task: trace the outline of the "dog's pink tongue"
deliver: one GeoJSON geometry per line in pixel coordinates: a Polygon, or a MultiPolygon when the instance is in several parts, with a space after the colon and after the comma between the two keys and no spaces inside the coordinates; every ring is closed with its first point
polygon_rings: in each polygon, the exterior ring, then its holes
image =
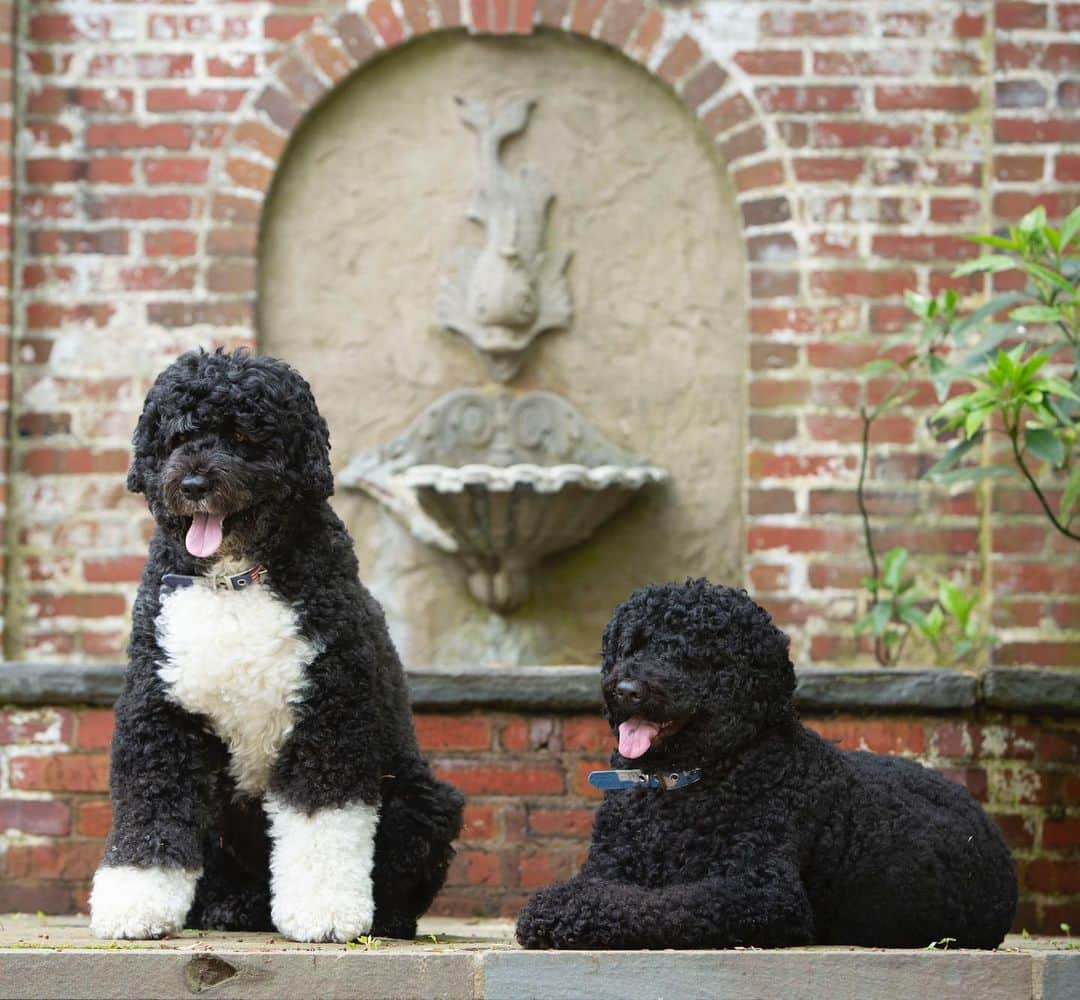
{"type": "Polygon", "coordinates": [[[222,543],[223,529],[223,515],[211,514],[199,512],[194,514],[192,523],[186,536],[186,547],[190,554],[200,558],[208,557],[214,554],[222,543]]]}
{"type": "Polygon", "coordinates": [[[657,724],[639,717],[634,717],[619,724],[619,751],[622,756],[632,759],[642,756],[649,748],[660,728],[657,724]]]}

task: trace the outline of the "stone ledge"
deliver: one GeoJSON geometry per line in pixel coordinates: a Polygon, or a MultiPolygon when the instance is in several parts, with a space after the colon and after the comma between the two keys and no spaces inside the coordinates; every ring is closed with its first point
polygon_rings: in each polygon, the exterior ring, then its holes
{"type": "MultiPolygon", "coordinates": [[[[1080,714],[1080,671],[992,668],[982,676],[943,668],[854,669],[811,667],[798,669],[796,699],[800,709],[814,711],[870,710],[931,713],[969,709],[983,704],[989,708],[1067,715],[1080,714]]],[[[596,666],[474,667],[419,667],[407,671],[414,708],[422,710],[497,709],[543,712],[598,712],[601,706],[596,666]]],[[[41,664],[10,660],[0,664],[0,704],[35,705],[70,704],[111,705],[121,690],[124,666],[120,664],[41,664]]]]}
{"type": "Polygon", "coordinates": [[[163,942],[96,942],[87,932],[84,918],[48,918],[44,924],[27,917],[4,917],[0,934],[0,998],[109,997],[186,997],[203,992],[226,998],[302,997],[434,997],[510,1000],[529,997],[634,1000],[664,996],[692,998],[781,996],[793,1000],[857,1000],[875,996],[930,997],[943,1000],[1068,1000],[1080,991],[1080,953],[1056,939],[1010,940],[997,952],[890,951],[849,948],[806,948],[771,951],[610,952],[524,952],[508,941],[509,922],[424,918],[421,933],[438,934],[434,941],[384,941],[375,948],[295,944],[267,935],[188,932],[163,942]]]}

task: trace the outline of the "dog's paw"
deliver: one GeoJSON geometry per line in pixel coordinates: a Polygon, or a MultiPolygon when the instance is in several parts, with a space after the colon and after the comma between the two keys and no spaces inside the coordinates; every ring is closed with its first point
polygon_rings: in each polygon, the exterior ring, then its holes
{"type": "Polygon", "coordinates": [[[95,875],[89,902],[91,931],[96,937],[115,939],[150,939],[181,931],[192,902],[200,872],[176,868],[120,866],[102,866],[95,875]]]}
{"type": "Polygon", "coordinates": [[[516,927],[516,938],[523,947],[533,949],[586,947],[590,944],[589,921],[581,905],[582,886],[578,883],[558,883],[541,890],[528,899],[519,916],[516,927]]]}
{"type": "Polygon", "coordinates": [[[294,885],[278,887],[273,900],[271,914],[274,925],[282,934],[295,941],[312,942],[347,942],[369,933],[374,915],[374,907],[370,889],[366,892],[344,885],[326,884],[316,885],[301,875],[294,885]]]}

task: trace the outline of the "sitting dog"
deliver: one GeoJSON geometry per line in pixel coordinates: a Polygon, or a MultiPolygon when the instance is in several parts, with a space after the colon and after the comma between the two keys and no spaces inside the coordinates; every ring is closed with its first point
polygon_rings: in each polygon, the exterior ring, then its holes
{"type": "Polygon", "coordinates": [[[126,684],[117,704],[111,766],[113,825],[90,897],[91,929],[102,938],[152,938],[189,927],[270,931],[301,941],[349,940],[366,933],[408,938],[444,880],[464,806],[460,793],[435,779],[417,747],[403,672],[379,606],[359,581],[351,538],[326,501],[333,491],[328,432],[306,381],[286,364],[270,358],[202,351],[184,354],[156,378],[137,426],[127,487],[146,496],[156,527],[135,605],[126,684]]]}
{"type": "Polygon", "coordinates": [[[596,816],[590,853],[576,878],[541,890],[528,901],[517,920],[517,939],[529,948],[683,948],[836,944],[918,948],[947,937],[961,947],[994,948],[1010,927],[1017,898],[1015,866],[998,830],[963,788],[909,760],[840,749],[799,724],[792,698],[796,682],[785,636],[744,592],[697,580],[681,585],[647,585],[618,607],[602,638],[602,686],[608,720],[619,739],[610,770],[595,772],[590,781],[608,790],[596,816]]]}

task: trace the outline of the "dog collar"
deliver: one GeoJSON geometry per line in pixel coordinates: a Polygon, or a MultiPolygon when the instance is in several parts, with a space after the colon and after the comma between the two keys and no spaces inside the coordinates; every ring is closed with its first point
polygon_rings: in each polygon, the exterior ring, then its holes
{"type": "Polygon", "coordinates": [[[267,572],[265,565],[259,564],[243,573],[229,576],[197,576],[177,574],[164,574],[160,580],[163,586],[176,589],[197,586],[206,587],[210,589],[238,591],[247,589],[260,582],[267,572]]]}
{"type": "Polygon", "coordinates": [[[650,772],[637,769],[592,770],[587,779],[592,786],[602,790],[621,790],[633,788],[650,788],[671,791],[681,789],[700,780],[702,773],[700,767],[689,771],[669,772],[650,772]]]}

